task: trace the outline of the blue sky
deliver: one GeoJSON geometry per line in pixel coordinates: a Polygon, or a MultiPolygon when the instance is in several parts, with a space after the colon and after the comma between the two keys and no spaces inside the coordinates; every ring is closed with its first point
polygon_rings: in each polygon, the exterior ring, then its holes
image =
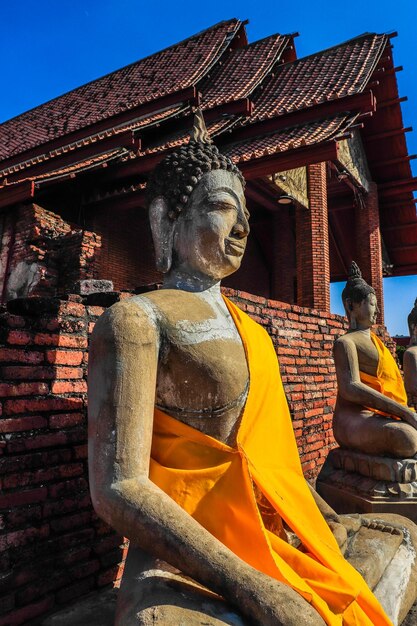
{"type": "MultiPolygon", "coordinates": [[[[399,36],[393,40],[395,64],[404,66],[404,71],[397,73],[400,96],[408,96],[409,101],[403,104],[404,126],[415,126],[415,131],[408,134],[409,153],[417,153],[417,82],[415,71],[417,64],[416,28],[417,20],[417,0],[350,0],[342,3],[331,0],[303,0],[295,2],[232,0],[209,2],[129,0],[21,0],[2,4],[0,28],[0,55],[2,59],[0,97],[0,122],[8,119],[87,82],[135,61],[193,34],[221,20],[236,17],[249,20],[247,31],[250,42],[277,32],[284,33],[300,32],[296,45],[298,56],[303,56],[336,44],[367,31],[382,32],[398,31],[399,36]]],[[[384,280],[386,323],[391,334],[407,334],[406,317],[417,295],[417,276],[384,280]]],[[[333,312],[342,312],[339,303],[340,287],[335,285],[331,288],[333,312]]]]}

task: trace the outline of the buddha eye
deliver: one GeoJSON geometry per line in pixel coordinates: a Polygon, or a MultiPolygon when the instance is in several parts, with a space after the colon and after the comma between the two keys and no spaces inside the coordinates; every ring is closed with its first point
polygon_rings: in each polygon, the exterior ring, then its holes
{"type": "Polygon", "coordinates": [[[236,205],[231,202],[226,201],[222,200],[213,200],[208,203],[209,209],[210,210],[230,211],[232,210],[237,211],[237,209],[236,205]]]}

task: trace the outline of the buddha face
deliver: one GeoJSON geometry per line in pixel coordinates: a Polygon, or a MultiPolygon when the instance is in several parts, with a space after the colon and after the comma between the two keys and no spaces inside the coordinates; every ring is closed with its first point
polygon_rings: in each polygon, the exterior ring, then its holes
{"type": "Polygon", "coordinates": [[[173,225],[172,268],[178,271],[197,276],[205,276],[218,281],[236,271],[240,266],[246,245],[247,237],[249,233],[248,215],[242,185],[238,177],[232,173],[222,170],[215,170],[205,174],[192,193],[186,208],[178,217],[173,225]]]}
{"type": "Polygon", "coordinates": [[[352,320],[356,320],[356,329],[365,329],[369,328],[376,323],[377,315],[379,311],[375,294],[371,292],[360,302],[353,302],[352,305],[350,319],[352,325],[352,320]]]}

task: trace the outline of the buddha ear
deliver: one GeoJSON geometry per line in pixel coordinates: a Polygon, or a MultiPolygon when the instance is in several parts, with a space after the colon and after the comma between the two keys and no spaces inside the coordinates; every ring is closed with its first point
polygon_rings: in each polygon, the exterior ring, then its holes
{"type": "Polygon", "coordinates": [[[158,196],[152,200],[149,206],[149,215],[150,223],[156,258],[156,266],[159,271],[165,273],[170,270],[172,262],[172,256],[173,240],[175,221],[169,217],[169,205],[164,197],[158,196]]]}

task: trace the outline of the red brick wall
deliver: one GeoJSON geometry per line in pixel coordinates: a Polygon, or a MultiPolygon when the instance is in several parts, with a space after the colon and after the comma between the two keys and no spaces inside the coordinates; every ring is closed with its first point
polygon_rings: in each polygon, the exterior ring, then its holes
{"type": "Polygon", "coordinates": [[[1,385],[0,452],[0,626],[25,624],[39,615],[56,608],[92,589],[108,584],[117,578],[122,557],[121,540],[92,511],[88,487],[86,412],[86,375],[88,334],[101,308],[85,306],[78,302],[30,298],[8,304],[15,311],[18,304],[23,315],[3,313],[0,320],[1,347],[0,352],[1,385]]]}
{"type": "Polygon", "coordinates": [[[115,206],[92,213],[87,219],[88,227],[101,236],[102,246],[99,262],[99,277],[113,280],[115,290],[132,290],[144,285],[162,282],[162,276],[155,268],[154,253],[148,217],[146,212],[141,208],[117,210],[115,206]]]}
{"type": "MultiPolygon", "coordinates": [[[[89,591],[118,580],[122,571],[120,564],[125,552],[121,540],[92,511],[88,488],[86,410],[86,369],[88,357],[87,342],[97,317],[104,309],[83,304],[80,296],[70,296],[68,301],[51,298],[31,298],[10,302],[0,318],[0,626],[26,624],[38,616],[53,610],[89,591]]],[[[306,477],[316,476],[330,448],[334,445],[331,424],[335,395],[335,371],[331,352],[334,339],[345,330],[346,323],[342,317],[270,300],[230,289],[224,291],[270,333],[279,356],[281,371],[306,477]]]]}
{"type": "Polygon", "coordinates": [[[99,236],[72,226],[57,215],[37,205],[20,206],[15,212],[10,212],[2,217],[1,249],[0,258],[0,301],[4,302],[10,299],[32,295],[40,295],[51,296],[70,291],[75,282],[87,278],[96,278],[98,269],[98,254],[101,244],[99,236]]]}

